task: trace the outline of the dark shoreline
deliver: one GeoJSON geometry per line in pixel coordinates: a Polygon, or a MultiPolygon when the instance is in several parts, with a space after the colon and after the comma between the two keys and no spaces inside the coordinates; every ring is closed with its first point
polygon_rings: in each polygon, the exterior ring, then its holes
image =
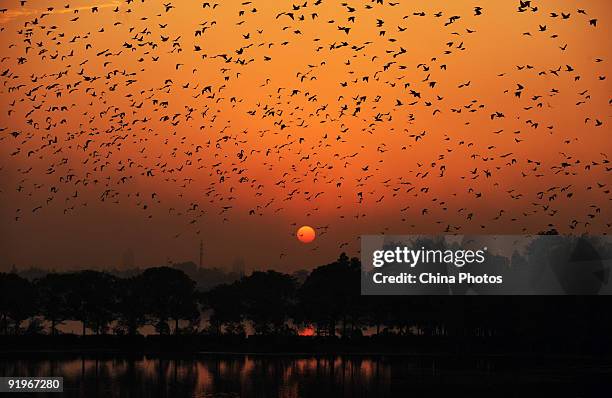
{"type": "Polygon", "coordinates": [[[507,338],[503,337],[463,338],[440,336],[373,336],[350,339],[322,337],[275,336],[252,336],[246,337],[232,336],[180,335],[121,336],[109,335],[91,335],[83,336],[68,334],[55,336],[44,335],[24,336],[0,336],[0,356],[23,356],[72,354],[89,355],[194,355],[343,355],[455,357],[556,358],[591,358],[612,360],[612,345],[608,339],[596,339],[580,342],[560,338],[507,338]]]}

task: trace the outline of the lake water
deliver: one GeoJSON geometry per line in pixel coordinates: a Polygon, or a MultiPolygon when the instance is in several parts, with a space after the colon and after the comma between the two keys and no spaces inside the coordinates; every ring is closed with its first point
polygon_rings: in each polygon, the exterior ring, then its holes
{"type": "MultiPolygon", "coordinates": [[[[612,368],[608,362],[570,359],[524,360],[497,358],[470,358],[383,356],[363,356],[207,354],[167,358],[140,356],[104,357],[59,356],[55,354],[44,359],[39,352],[35,358],[0,358],[0,376],[63,376],[65,393],[61,396],[78,397],[240,397],[283,398],[314,397],[428,397],[441,395],[458,396],[524,396],[533,395],[563,397],[609,396],[612,386],[612,368]]],[[[41,397],[45,394],[30,394],[34,397],[41,397]]],[[[46,394],[51,397],[57,397],[61,394],[46,394]]]]}

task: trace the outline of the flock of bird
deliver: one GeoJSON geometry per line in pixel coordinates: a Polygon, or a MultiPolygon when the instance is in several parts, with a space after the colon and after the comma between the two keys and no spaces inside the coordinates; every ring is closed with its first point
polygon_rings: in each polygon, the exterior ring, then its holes
{"type": "MultiPolygon", "coordinates": [[[[132,0],[72,4],[69,0],[39,9],[29,0],[0,7],[0,96],[3,106],[0,121],[0,199],[11,211],[11,222],[22,222],[47,211],[76,216],[82,206],[117,205],[132,208],[153,220],[159,214],[179,218],[185,227],[172,233],[173,237],[203,233],[203,225],[210,222],[245,223],[251,218],[286,217],[293,226],[311,222],[323,234],[332,232],[341,222],[356,233],[416,233],[426,229],[449,233],[513,231],[519,233],[554,229],[573,233],[610,231],[610,130],[607,126],[612,99],[607,75],[608,37],[599,33],[605,21],[586,8],[561,9],[531,0],[475,5],[473,1],[430,2],[424,10],[405,0],[272,2],[263,0],[203,2],[132,0]]],[[[337,237],[340,247],[352,245],[358,235],[337,237]]]]}

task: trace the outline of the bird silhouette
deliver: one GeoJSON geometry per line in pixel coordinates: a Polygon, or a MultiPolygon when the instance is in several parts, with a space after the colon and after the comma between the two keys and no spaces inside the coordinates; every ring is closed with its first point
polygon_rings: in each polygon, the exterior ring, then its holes
{"type": "Polygon", "coordinates": [[[354,235],[371,232],[381,222],[398,223],[408,233],[431,227],[441,232],[494,231],[553,228],[560,230],[609,232],[610,215],[608,114],[610,103],[607,62],[610,52],[593,10],[570,11],[528,1],[513,2],[511,7],[493,4],[482,7],[466,1],[453,5],[438,1],[434,11],[418,9],[409,1],[344,3],[316,1],[297,4],[255,1],[194,4],[132,0],[40,10],[23,1],[0,9],[3,53],[0,62],[1,95],[5,116],[0,121],[0,147],[5,155],[0,170],[3,179],[2,204],[12,209],[7,221],[19,224],[47,213],[69,218],[88,207],[121,206],[147,219],[170,218],[182,225],[168,235],[180,237],[200,232],[207,223],[240,225],[247,219],[284,217],[297,225],[306,217],[314,224],[335,220],[326,230],[325,239],[337,239],[343,247],[356,248],[354,235]]]}

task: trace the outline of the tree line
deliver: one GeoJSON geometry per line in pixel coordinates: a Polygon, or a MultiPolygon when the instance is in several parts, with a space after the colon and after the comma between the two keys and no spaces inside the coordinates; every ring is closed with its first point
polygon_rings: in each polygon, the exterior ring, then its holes
{"type": "Polygon", "coordinates": [[[107,334],[134,335],[142,332],[144,326],[152,326],[157,334],[262,335],[295,335],[307,329],[313,335],[358,338],[364,334],[378,335],[475,336],[552,335],[585,336],[612,333],[612,317],[608,298],[569,296],[565,297],[447,296],[361,296],[360,291],[361,263],[343,253],[335,262],[315,268],[301,284],[293,276],[275,271],[255,272],[232,283],[222,284],[207,291],[196,290],[196,283],[181,270],[170,267],[149,268],[137,275],[123,278],[103,272],[89,270],[65,273],[50,273],[31,282],[15,273],[0,273],[0,334],[57,334],[59,325],[69,320],[81,322],[82,334],[107,334]]]}

